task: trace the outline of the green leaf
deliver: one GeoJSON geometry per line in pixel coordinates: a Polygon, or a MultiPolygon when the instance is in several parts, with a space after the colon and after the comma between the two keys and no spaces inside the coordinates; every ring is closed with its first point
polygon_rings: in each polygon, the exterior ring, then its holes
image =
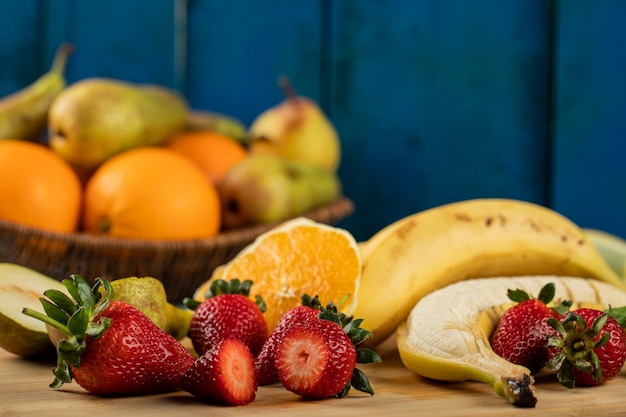
{"type": "Polygon", "coordinates": [[[66,312],[69,317],[76,311],[77,307],[73,300],[69,298],[66,294],[58,290],[50,289],[51,290],[46,290],[43,294],[47,297],[61,309],[66,312]]]}
{"type": "Polygon", "coordinates": [[[201,303],[201,302],[189,297],[185,297],[183,300],[183,304],[189,309],[192,310],[196,310],[197,308],[201,303]]]}
{"type": "Polygon", "coordinates": [[[508,298],[515,302],[521,302],[527,300],[531,298],[527,292],[525,291],[520,289],[512,290],[508,289],[507,294],[508,298]]]}
{"type": "Polygon", "coordinates": [[[86,307],[90,313],[94,309],[96,302],[94,291],[89,283],[79,275],[73,274],[76,285],[78,296],[77,300],[80,305],[86,307]]]}
{"type": "Polygon", "coordinates": [[[374,394],[373,388],[372,388],[366,375],[361,371],[357,368],[355,368],[352,373],[351,382],[352,387],[359,391],[367,393],[371,395],[375,395],[374,394]]]}
{"type": "Polygon", "coordinates": [[[610,316],[619,323],[619,324],[622,328],[626,329],[626,306],[622,306],[622,307],[615,308],[611,307],[604,311],[610,316]]]}
{"type": "Polygon", "coordinates": [[[567,333],[564,326],[562,322],[555,318],[548,318],[546,322],[547,324],[557,331],[557,333],[563,336],[567,333]]]}
{"type": "Polygon", "coordinates": [[[553,283],[548,283],[541,289],[537,299],[541,301],[545,304],[546,304],[550,303],[553,299],[555,295],[555,284],[553,283]]]}
{"type": "Polygon", "coordinates": [[[378,363],[382,362],[382,358],[374,350],[364,348],[360,348],[356,350],[357,357],[356,361],[363,364],[372,363],[378,363]]]}
{"type": "Polygon", "coordinates": [[[260,294],[256,294],[258,295],[255,295],[255,303],[259,308],[262,313],[265,313],[267,310],[267,306],[264,300],[260,294]]]}
{"type": "Polygon", "coordinates": [[[101,337],[111,325],[111,320],[107,317],[101,317],[99,322],[90,322],[88,327],[84,333],[94,339],[97,339],[101,337]]]}
{"type": "Polygon", "coordinates": [[[67,325],[70,316],[57,305],[53,304],[49,301],[45,299],[41,298],[40,301],[45,312],[48,317],[55,321],[64,325],[67,325]]]}
{"type": "Polygon", "coordinates": [[[562,365],[559,369],[557,373],[557,377],[560,383],[564,386],[568,388],[574,388],[575,382],[573,367],[571,363],[564,361],[562,365]]]}
{"type": "Polygon", "coordinates": [[[600,334],[609,317],[608,314],[605,313],[600,316],[596,318],[592,324],[591,329],[591,335],[595,336],[596,335],[600,334]]]}
{"type": "Polygon", "coordinates": [[[67,325],[72,335],[83,335],[87,330],[90,318],[90,312],[82,305],[69,319],[67,325]]]}

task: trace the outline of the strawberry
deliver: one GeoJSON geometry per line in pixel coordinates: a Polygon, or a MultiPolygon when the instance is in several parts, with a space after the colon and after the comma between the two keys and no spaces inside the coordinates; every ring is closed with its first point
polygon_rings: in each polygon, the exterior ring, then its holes
{"type": "Polygon", "coordinates": [[[360,327],[362,319],[354,320],[334,310],[321,307],[318,319],[291,328],[285,332],[281,343],[276,350],[275,363],[280,381],[287,390],[307,398],[318,399],[334,397],[344,397],[351,387],[373,395],[374,393],[365,374],[355,367],[357,363],[381,362],[380,356],[371,350],[355,347],[372,334],[360,327]]]}
{"type": "Polygon", "coordinates": [[[565,316],[562,320],[551,319],[547,322],[554,328],[555,332],[549,337],[548,342],[550,359],[548,363],[548,368],[557,372],[557,376],[562,385],[572,389],[575,385],[584,386],[592,386],[600,384],[613,378],[619,373],[626,359],[626,334],[618,322],[606,312],[590,308],[579,308],[565,316]]]}
{"type": "Polygon", "coordinates": [[[181,388],[203,401],[235,405],[244,405],[254,400],[257,389],[254,366],[253,357],[245,343],[237,339],[224,339],[213,346],[197,359],[193,365],[187,370],[181,379],[181,388]]]}
{"type": "Polygon", "coordinates": [[[212,283],[204,301],[198,304],[196,300],[186,299],[185,304],[194,311],[190,324],[189,336],[197,353],[201,355],[213,346],[219,344],[223,339],[234,338],[240,340],[246,344],[254,356],[258,355],[268,336],[268,327],[263,315],[265,308],[262,298],[257,297],[256,303],[248,297],[252,281],[248,280],[241,282],[237,278],[228,282],[223,280],[216,280],[212,283]]]}
{"type": "Polygon", "coordinates": [[[184,373],[194,362],[193,356],[173,337],[159,328],[145,315],[130,305],[120,301],[110,301],[112,287],[106,280],[98,278],[92,289],[82,277],[74,274],[63,282],[72,298],[58,291],[50,290],[43,293],[53,302],[41,299],[46,315],[24,308],[24,313],[45,322],[66,335],[57,344],[58,363],[54,370],[55,379],[50,386],[56,389],[74,380],[87,391],[102,395],[117,395],[148,394],[180,390],[179,382],[184,373]]]}
{"type": "Polygon", "coordinates": [[[552,308],[546,306],[554,299],[555,287],[552,282],[542,288],[537,298],[532,298],[524,290],[509,290],[507,294],[509,298],[517,303],[502,315],[491,338],[491,347],[496,354],[513,363],[527,367],[531,372],[535,372],[544,367],[548,360],[547,337],[554,332],[547,322],[549,318],[560,318],[567,310],[572,303],[568,300],[552,308]]]}
{"type": "Polygon", "coordinates": [[[264,344],[259,354],[255,359],[255,365],[257,376],[257,383],[260,385],[268,385],[274,383],[279,382],[278,372],[275,366],[275,357],[277,348],[282,342],[286,331],[292,328],[317,319],[320,305],[319,300],[316,296],[312,298],[306,294],[301,297],[302,305],[298,306],[287,311],[281,318],[267,340],[264,344]]]}

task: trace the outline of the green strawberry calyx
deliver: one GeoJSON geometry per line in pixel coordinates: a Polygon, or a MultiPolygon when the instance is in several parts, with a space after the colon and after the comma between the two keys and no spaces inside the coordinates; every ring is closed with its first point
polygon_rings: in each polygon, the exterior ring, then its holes
{"type": "MultiPolygon", "coordinates": [[[[536,299],[548,305],[553,301],[556,291],[555,284],[550,282],[542,287],[536,299]]],[[[523,290],[519,289],[513,290],[509,289],[507,293],[508,298],[517,303],[533,299],[533,297],[523,290]]],[[[572,300],[564,300],[559,303],[549,307],[561,315],[565,315],[569,310],[573,303],[572,300]]]]}
{"type": "Polygon", "coordinates": [[[66,336],[60,339],[56,347],[57,353],[57,363],[53,371],[55,378],[50,387],[58,390],[63,384],[72,382],[71,366],[80,367],[81,354],[85,351],[87,344],[87,338],[97,339],[101,337],[109,327],[111,323],[109,318],[100,316],[98,321],[94,321],[94,317],[98,315],[108,307],[113,293],[113,289],[109,282],[102,278],[96,278],[93,288],[81,275],[72,274],[69,279],[64,279],[62,282],[68,291],[69,297],[64,293],[53,289],[47,290],[43,293],[47,298],[40,298],[45,314],[32,309],[26,308],[22,309],[23,314],[39,320],[58,330],[66,336]]]}
{"type": "Polygon", "coordinates": [[[548,336],[547,347],[557,348],[557,352],[547,364],[547,368],[557,372],[557,378],[562,385],[568,388],[574,388],[575,382],[575,370],[591,374],[595,381],[602,381],[602,372],[599,360],[595,350],[605,345],[610,340],[610,333],[606,333],[600,338],[595,340],[602,330],[608,319],[609,315],[605,313],[596,318],[590,327],[582,316],[570,311],[562,322],[554,318],[548,319],[547,323],[558,333],[548,336]]]}
{"type": "MultiPolygon", "coordinates": [[[[248,297],[254,281],[250,280],[239,281],[241,280],[235,278],[228,281],[221,279],[217,279],[211,282],[211,285],[204,295],[205,300],[211,298],[221,295],[228,294],[236,294],[248,297]]],[[[195,310],[202,302],[191,298],[187,297],[183,299],[183,303],[188,309],[195,310]]],[[[265,312],[267,308],[263,298],[259,295],[255,295],[255,302],[261,311],[261,312],[265,312]]]]}

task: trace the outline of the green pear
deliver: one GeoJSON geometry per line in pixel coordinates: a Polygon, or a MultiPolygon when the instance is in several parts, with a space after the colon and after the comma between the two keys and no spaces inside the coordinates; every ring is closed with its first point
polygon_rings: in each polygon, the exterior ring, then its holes
{"type": "Polygon", "coordinates": [[[166,329],[167,321],[167,298],[166,291],[162,282],[155,278],[151,277],[127,277],[114,280],[110,282],[114,292],[111,300],[123,301],[131,305],[142,312],[156,324],[160,329],[166,329]]]}
{"type": "Polygon", "coordinates": [[[276,106],[266,110],[256,117],[251,124],[249,130],[250,142],[249,146],[252,153],[274,154],[290,160],[313,164],[324,168],[334,173],[338,169],[341,155],[340,142],[336,129],[316,102],[306,97],[298,96],[293,89],[286,78],[279,78],[286,96],[285,100],[276,106]]]}
{"type": "Polygon", "coordinates": [[[275,155],[259,154],[250,154],[247,158],[235,165],[218,185],[218,190],[222,204],[223,221],[225,229],[255,224],[264,224],[278,222],[298,216],[336,200],[341,195],[341,183],[336,174],[313,164],[291,161],[275,155]]]}
{"type": "Polygon", "coordinates": [[[34,357],[54,353],[55,349],[48,336],[46,325],[41,321],[28,316],[22,313],[23,308],[29,308],[44,313],[40,298],[45,298],[44,292],[51,289],[67,293],[65,286],[59,281],[27,267],[10,263],[0,263],[0,347],[16,355],[24,357],[34,357]]]}
{"type": "Polygon", "coordinates": [[[185,307],[180,307],[174,304],[168,303],[166,313],[167,318],[165,330],[171,335],[178,340],[184,339],[188,334],[193,313],[193,310],[188,309],[185,307]]]}
{"type": "Polygon", "coordinates": [[[142,146],[156,146],[164,144],[174,135],[183,130],[187,123],[188,111],[187,103],[183,96],[173,90],[161,86],[136,84],[113,79],[101,78],[88,78],[70,85],[55,98],[49,110],[49,145],[55,151],[79,172],[88,174],[110,157],[123,151],[142,146]]]}

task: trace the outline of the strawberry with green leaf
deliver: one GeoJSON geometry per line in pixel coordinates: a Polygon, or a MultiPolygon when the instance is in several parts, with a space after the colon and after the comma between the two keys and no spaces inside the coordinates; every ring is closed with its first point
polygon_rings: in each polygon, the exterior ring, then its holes
{"type": "Polygon", "coordinates": [[[572,303],[568,300],[552,307],[547,306],[553,300],[555,293],[555,287],[554,283],[548,283],[541,289],[537,298],[533,298],[526,292],[522,290],[509,290],[507,294],[510,299],[517,303],[505,312],[499,321],[491,337],[491,347],[496,354],[513,363],[527,367],[531,372],[535,372],[544,367],[548,360],[547,337],[553,333],[553,329],[547,324],[547,320],[551,318],[558,319],[567,312],[572,303]]]}
{"type": "Polygon", "coordinates": [[[550,319],[548,323],[554,330],[548,341],[550,359],[547,365],[549,369],[556,371],[558,379],[564,387],[572,388],[576,386],[592,386],[600,384],[613,378],[619,373],[626,359],[626,335],[622,327],[610,314],[596,309],[588,308],[579,308],[565,316],[562,320],[550,319]]]}
{"type": "Polygon", "coordinates": [[[374,392],[365,374],[356,367],[357,363],[381,362],[380,356],[374,351],[359,347],[362,342],[371,336],[370,332],[360,327],[362,319],[355,319],[338,312],[332,304],[330,308],[320,307],[318,318],[297,326],[292,327],[285,332],[275,354],[275,364],[280,381],[286,389],[306,398],[321,399],[334,397],[341,398],[347,395],[351,387],[373,396],[374,392]]]}
{"type": "Polygon", "coordinates": [[[57,343],[57,364],[53,371],[55,379],[50,386],[55,389],[74,380],[87,391],[103,395],[119,395],[150,394],[180,390],[180,378],[195,360],[180,342],[158,327],[139,310],[123,302],[110,300],[113,290],[109,282],[101,278],[97,278],[93,287],[78,274],[62,281],[71,297],[57,290],[45,290],[44,294],[50,301],[40,298],[46,315],[30,309],[23,309],[24,314],[39,319],[64,335],[57,343]]]}
{"type": "Polygon", "coordinates": [[[251,279],[240,282],[237,278],[229,281],[218,279],[212,282],[204,301],[200,302],[188,298],[184,300],[185,305],[194,311],[190,324],[189,335],[195,350],[200,355],[226,339],[233,338],[243,341],[255,356],[259,353],[268,336],[268,327],[264,317],[265,305],[261,297],[257,296],[255,302],[248,297],[252,283],[251,279]]]}

